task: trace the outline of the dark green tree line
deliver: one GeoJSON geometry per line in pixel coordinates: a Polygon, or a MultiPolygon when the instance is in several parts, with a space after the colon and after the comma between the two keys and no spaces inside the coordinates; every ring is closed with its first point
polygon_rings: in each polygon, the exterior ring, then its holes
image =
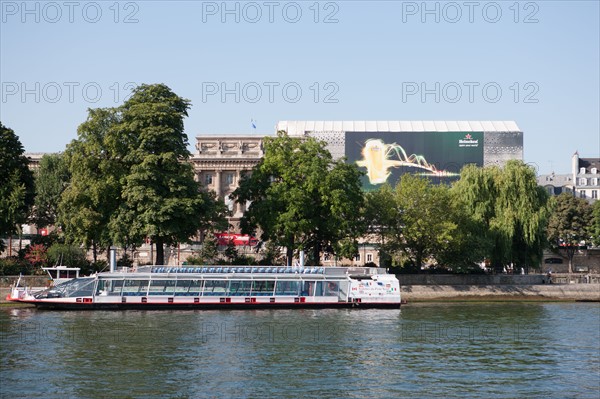
{"type": "Polygon", "coordinates": [[[198,231],[214,223],[224,223],[225,206],[211,194],[201,190],[194,178],[183,122],[190,105],[189,101],[178,96],[163,84],[139,86],[121,107],[89,110],[88,120],[78,128],[78,138],[69,145],[65,153],[72,177],[62,196],[60,207],[60,221],[70,241],[79,242],[89,246],[117,244],[126,247],[139,245],[148,237],[156,246],[156,264],[164,264],[164,246],[186,241],[198,231]]]}
{"type": "Polygon", "coordinates": [[[543,189],[537,186],[534,170],[519,161],[510,161],[502,168],[495,167],[481,168],[470,164],[462,170],[460,179],[451,187],[431,184],[429,180],[411,175],[404,175],[394,190],[387,186],[382,186],[379,190],[366,194],[366,218],[369,229],[377,238],[383,253],[394,254],[398,263],[408,263],[418,271],[427,259],[456,271],[471,271],[487,258],[497,270],[509,265],[526,268],[538,265],[545,242],[545,230],[548,216],[547,195],[543,189]]]}
{"type": "Polygon", "coordinates": [[[553,250],[565,253],[569,261],[568,272],[572,274],[573,268],[573,258],[575,253],[581,245],[591,244],[593,233],[593,217],[592,208],[588,202],[583,199],[573,196],[572,193],[563,193],[551,200],[551,214],[547,228],[548,239],[553,250]]]}
{"type": "Polygon", "coordinates": [[[537,185],[535,171],[520,161],[507,161],[503,168],[495,167],[478,168],[472,164],[462,169],[460,180],[451,188],[461,200],[462,206],[470,208],[473,221],[480,225],[476,229],[488,243],[489,247],[486,258],[490,260],[492,267],[497,270],[511,264],[515,267],[527,268],[538,265],[546,242],[545,232],[548,216],[547,202],[548,196],[545,190],[537,185]]]}
{"type": "Polygon", "coordinates": [[[33,221],[39,229],[48,226],[53,226],[57,224],[58,208],[61,196],[67,185],[70,179],[68,167],[63,154],[46,154],[41,158],[39,167],[35,174],[35,200],[33,212],[33,221]]]}
{"type": "MultiPolygon", "coordinates": [[[[21,225],[27,222],[29,217],[31,208],[34,202],[35,194],[33,173],[28,169],[28,160],[24,155],[24,149],[18,137],[13,130],[5,126],[0,121],[0,236],[11,235],[15,233],[21,234],[21,225]]],[[[0,246],[4,245],[0,240],[0,246]]]]}
{"type": "Polygon", "coordinates": [[[259,228],[262,240],[272,241],[278,245],[286,248],[289,265],[296,250],[305,250],[311,257],[311,261],[318,265],[320,261],[320,254],[325,251],[349,257],[357,250],[356,239],[360,234],[360,218],[357,212],[362,208],[363,197],[360,184],[360,173],[354,165],[347,164],[342,160],[334,161],[323,143],[312,138],[292,138],[279,131],[277,138],[264,138],[265,156],[251,173],[243,178],[239,188],[231,195],[240,203],[251,202],[242,219],[242,231],[253,234],[259,228]]]}
{"type": "Polygon", "coordinates": [[[600,201],[596,200],[593,206],[592,212],[593,216],[592,239],[594,241],[592,241],[595,246],[600,246],[600,201]]]}

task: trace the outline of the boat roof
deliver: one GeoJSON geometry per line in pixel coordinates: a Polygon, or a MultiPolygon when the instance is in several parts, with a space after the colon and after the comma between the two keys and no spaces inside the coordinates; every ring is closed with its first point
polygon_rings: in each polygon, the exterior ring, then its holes
{"type": "Polygon", "coordinates": [[[42,267],[42,270],[48,271],[57,270],[61,271],[68,270],[72,270],[77,271],[81,269],[78,267],[70,267],[64,266],[60,265],[62,266],[46,267],[42,267]]]}
{"type": "Polygon", "coordinates": [[[233,277],[236,276],[243,277],[262,276],[267,275],[285,277],[297,277],[302,276],[307,277],[328,276],[369,276],[377,274],[385,274],[387,270],[380,268],[358,267],[306,267],[296,266],[292,267],[280,266],[184,266],[180,267],[168,266],[142,266],[133,270],[130,268],[123,268],[121,271],[101,273],[100,276],[107,277],[142,277],[151,278],[155,276],[166,277],[170,278],[179,276],[184,277],[191,275],[209,275],[233,277]]]}

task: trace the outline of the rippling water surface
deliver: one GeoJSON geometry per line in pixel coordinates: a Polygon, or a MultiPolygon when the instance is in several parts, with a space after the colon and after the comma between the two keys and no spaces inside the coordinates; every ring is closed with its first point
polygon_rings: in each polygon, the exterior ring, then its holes
{"type": "Polygon", "coordinates": [[[580,303],[470,303],[466,304],[412,304],[400,310],[313,310],[56,312],[31,309],[0,309],[0,394],[2,398],[257,398],[265,397],[284,398],[312,397],[327,398],[600,398],[600,305],[580,303]]]}

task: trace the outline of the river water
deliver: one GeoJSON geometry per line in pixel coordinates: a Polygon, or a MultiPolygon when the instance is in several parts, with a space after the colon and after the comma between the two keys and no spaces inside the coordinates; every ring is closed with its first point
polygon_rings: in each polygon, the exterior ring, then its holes
{"type": "Polygon", "coordinates": [[[411,304],[399,310],[322,310],[54,312],[24,308],[0,309],[0,397],[8,398],[329,398],[600,398],[600,303],[510,303],[442,303],[411,304]]]}

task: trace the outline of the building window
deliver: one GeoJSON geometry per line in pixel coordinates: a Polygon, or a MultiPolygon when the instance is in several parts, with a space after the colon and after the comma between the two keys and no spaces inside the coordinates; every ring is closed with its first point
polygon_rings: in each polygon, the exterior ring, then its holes
{"type": "Polygon", "coordinates": [[[597,174],[598,172],[597,173],[597,168],[593,167],[595,168],[591,168],[591,174],[597,174]]]}
{"type": "Polygon", "coordinates": [[[585,174],[586,172],[586,171],[585,167],[581,167],[579,173],[580,174],[585,174]]]}
{"type": "Polygon", "coordinates": [[[580,178],[579,184],[582,186],[586,186],[587,182],[587,179],[585,178],[580,178]]]}
{"type": "Polygon", "coordinates": [[[591,181],[591,185],[593,186],[597,186],[598,184],[598,178],[592,178],[591,181]]]}
{"type": "Polygon", "coordinates": [[[233,184],[234,180],[234,174],[232,173],[227,173],[225,177],[226,177],[226,184],[230,185],[233,184]]]}
{"type": "Polygon", "coordinates": [[[360,262],[361,257],[360,254],[357,254],[354,258],[354,259],[356,262],[360,262]]]}
{"type": "Polygon", "coordinates": [[[593,190],[592,189],[591,194],[592,199],[597,199],[598,197],[598,192],[597,190],[593,190]]]}
{"type": "Polygon", "coordinates": [[[372,253],[368,253],[366,256],[366,261],[367,263],[372,262],[373,262],[373,257],[372,253]]]}
{"type": "Polygon", "coordinates": [[[211,174],[206,174],[205,177],[205,185],[209,185],[213,184],[213,175],[211,174]]]}
{"type": "Polygon", "coordinates": [[[586,198],[586,194],[585,190],[580,190],[580,198],[586,198]]]}

